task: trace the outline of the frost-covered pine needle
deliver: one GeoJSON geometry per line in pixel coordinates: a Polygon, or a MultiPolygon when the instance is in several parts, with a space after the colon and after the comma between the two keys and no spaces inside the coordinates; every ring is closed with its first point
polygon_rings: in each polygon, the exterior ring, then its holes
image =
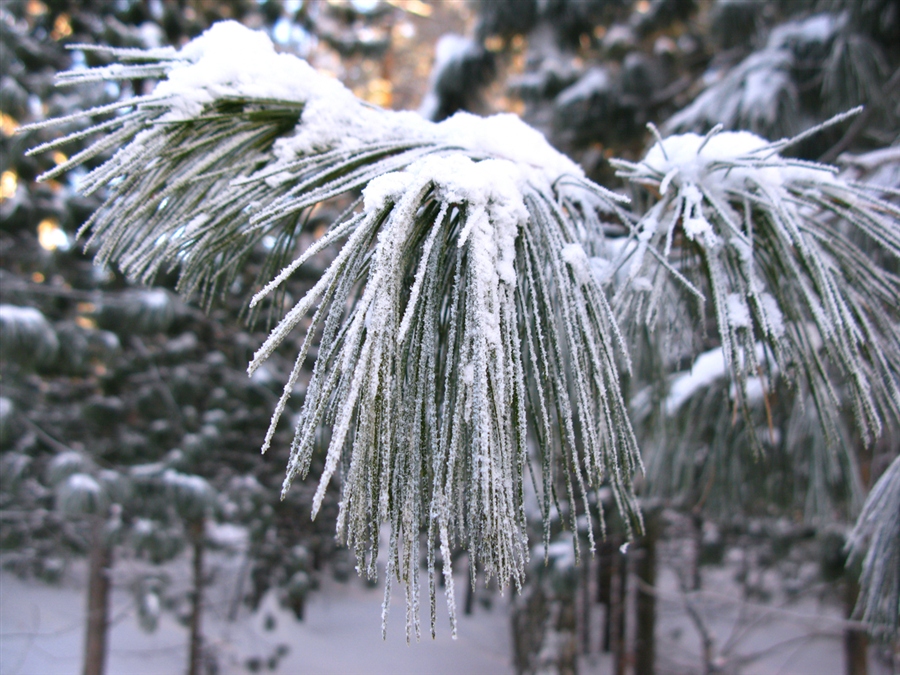
{"type": "MultiPolygon", "coordinates": [[[[521,585],[528,554],[523,488],[532,460],[542,465],[538,491],[547,520],[560,489],[572,505],[573,531],[577,500],[587,509],[590,491],[609,484],[628,528],[641,526],[631,482],[641,463],[620,390],[616,363],[623,345],[609,304],[589,272],[581,240],[592,233],[597,205],[616,213],[620,199],[586,180],[576,165],[550,148],[544,138],[510,114],[483,119],[461,113],[435,126],[415,115],[373,109],[296,58],[276,52],[266,36],[223,22],[175,53],[110,52],[127,63],[66,75],[64,82],[152,75],[164,77],[151,96],[121,103],[122,115],[97,125],[106,133],[76,159],[81,163],[110,148],[117,152],[84,179],[85,190],[107,189],[108,198],[86,226],[101,262],[115,262],[133,279],[149,282],[161,268],[180,268],[180,290],[210,296],[229,282],[260,238],[271,232],[282,242],[267,273],[274,278],[252,302],[276,291],[308,256],[329,246],[339,251],[317,283],[279,322],[249,365],[251,373],[310,315],[306,337],[264,443],[268,446],[314,339],[320,346],[297,423],[284,489],[307,474],[321,427],[331,429],[325,464],[312,509],[318,512],[332,476],[342,475],[337,536],[355,551],[360,571],[375,575],[381,525],[389,526],[386,611],[393,577],[407,586],[407,636],[419,634],[418,603],[421,535],[428,559],[443,558],[448,608],[455,634],[451,552],[458,545],[501,583],[521,585]],[[302,223],[316,203],[361,190],[364,197],[309,250],[284,268],[302,223]],[[539,456],[529,457],[529,433],[539,456]]],[[[434,631],[434,569],[429,574],[432,635],[434,631]]]]}
{"type": "Polygon", "coordinates": [[[778,151],[792,141],[770,143],[749,132],[719,132],[715,129],[705,137],[693,133],[673,136],[655,144],[640,163],[616,161],[621,176],[659,192],[658,200],[632,229],[635,245],[622,250],[630,283],[621,286],[615,300],[619,316],[630,322],[655,325],[660,293],[668,287],[671,267],[678,267],[693,294],[702,290],[718,329],[722,351],[742,409],[746,412],[748,382],[775,365],[781,374],[813,397],[819,419],[831,444],[839,444],[839,418],[842,407],[849,406],[866,441],[878,436],[886,419],[900,420],[900,277],[876,263],[877,258],[896,262],[900,255],[900,209],[879,197],[878,188],[849,183],[837,176],[834,167],[780,157],[778,151]],[[757,342],[765,343],[772,359],[758,359],[757,342]],[[688,255],[696,256],[697,264],[682,264],[688,255]]]}
{"type": "Polygon", "coordinates": [[[848,541],[851,560],[863,557],[859,599],[855,614],[868,624],[874,633],[896,638],[900,636],[900,455],[894,460],[872,489],[848,541]]]}

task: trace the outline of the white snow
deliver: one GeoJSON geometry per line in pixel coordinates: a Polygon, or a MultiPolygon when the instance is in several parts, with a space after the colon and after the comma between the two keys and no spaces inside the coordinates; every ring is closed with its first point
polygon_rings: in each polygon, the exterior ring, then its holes
{"type": "Polygon", "coordinates": [[[249,30],[233,20],[215,24],[200,36],[186,44],[179,52],[180,59],[168,74],[167,79],[157,85],[154,96],[166,97],[170,110],[167,120],[172,121],[192,118],[200,114],[205,106],[216,99],[242,96],[302,102],[316,95],[346,96],[349,92],[338,82],[317,74],[307,63],[288,54],[277,54],[271,41],[264,33],[249,30]]]}
{"type": "Polygon", "coordinates": [[[737,293],[731,293],[726,296],[726,306],[729,323],[735,327],[751,327],[751,322],[750,313],[743,296],[737,293]]]}
{"type": "MultiPolygon", "coordinates": [[[[460,638],[454,641],[444,632],[409,648],[401,630],[390,630],[384,642],[377,628],[381,609],[381,590],[365,588],[356,580],[340,585],[325,576],[321,590],[310,594],[303,623],[279,606],[273,593],[266,596],[257,614],[241,611],[236,622],[226,621],[233,590],[237,584],[239,559],[210,555],[213,582],[207,588],[203,630],[223,675],[247,673],[246,658],[270,655],[279,643],[290,647],[275,673],[315,673],[323,675],[354,673],[377,675],[488,673],[503,675],[514,673],[508,601],[495,596],[492,610],[476,605],[473,615],[460,615],[460,638]],[[264,629],[266,616],[276,619],[273,630],[264,629]]],[[[704,590],[689,596],[715,635],[727,637],[740,629],[744,638],[731,651],[735,663],[744,655],[757,655],[746,664],[745,675],[768,675],[777,671],[799,675],[830,673],[842,658],[841,607],[809,597],[782,610],[777,604],[747,603],[734,579],[744,556],[728,556],[725,566],[704,568],[704,590]]],[[[79,671],[83,651],[85,594],[84,565],[76,561],[59,587],[23,580],[6,571],[0,572],[0,671],[5,675],[71,675],[79,671]]],[[[107,672],[134,675],[154,675],[183,672],[186,663],[188,632],[168,611],[161,612],[158,630],[149,634],[139,628],[130,581],[141,571],[118,559],[114,568],[114,586],[107,672]]],[[[685,610],[677,573],[663,564],[658,575],[660,669],[669,666],[680,672],[694,672],[702,662],[702,642],[685,610]]],[[[579,672],[589,675],[611,672],[610,656],[599,653],[604,609],[595,603],[591,608],[591,653],[579,659],[579,672]]],[[[188,578],[188,562],[182,559],[161,569],[183,586],[188,578]]],[[[464,587],[467,579],[459,574],[455,582],[464,587]]],[[[879,674],[877,658],[871,664],[879,674]]]]}
{"type": "Polygon", "coordinates": [[[26,330],[39,331],[52,330],[48,321],[40,311],[31,307],[25,307],[6,304],[0,304],[0,323],[8,323],[14,326],[27,326],[26,330]]]}
{"type": "Polygon", "coordinates": [[[419,109],[419,114],[426,119],[432,119],[437,112],[440,103],[435,88],[444,69],[453,61],[462,60],[470,52],[476,50],[477,46],[473,40],[457,34],[449,33],[440,37],[435,47],[435,57],[429,80],[429,89],[425,96],[419,109]]]}
{"type": "Polygon", "coordinates": [[[586,254],[582,246],[576,243],[566,244],[562,249],[561,254],[562,259],[570,266],[576,278],[580,284],[587,284],[592,277],[592,270],[586,254]]]}
{"type": "MultiPolygon", "coordinates": [[[[728,365],[725,360],[724,352],[720,347],[701,354],[696,358],[690,371],[684,372],[676,375],[671,382],[668,395],[665,401],[665,410],[667,415],[674,415],[684,403],[698,392],[711,386],[728,375],[728,365]]],[[[752,377],[747,379],[747,387],[748,397],[754,401],[756,393],[760,393],[760,399],[764,383],[758,378],[752,377]]],[[[755,357],[757,361],[762,361],[766,354],[766,347],[759,342],[755,349],[755,357]]]]}
{"type": "Polygon", "coordinates": [[[506,113],[483,118],[464,112],[460,112],[436,125],[438,137],[446,143],[460,146],[467,150],[528,165],[540,170],[552,181],[563,175],[584,176],[582,169],[571,160],[555,150],[541,133],[529,126],[514,114],[506,113]]]}
{"type": "Polygon", "coordinates": [[[785,329],[783,315],[776,299],[769,293],[764,292],[759,294],[761,306],[761,311],[765,319],[768,329],[775,337],[779,337],[783,336],[785,329]]]}
{"type": "Polygon", "coordinates": [[[537,168],[551,181],[566,173],[581,177],[584,173],[576,164],[553,149],[542,135],[510,113],[484,118],[461,112],[438,124],[432,124],[413,112],[385,111],[360,101],[338,81],[318,73],[306,62],[289,54],[277,53],[268,35],[245,28],[235,21],[219,22],[182,48],[166,79],[156,87],[153,105],[166,105],[169,109],[162,121],[186,120],[201,115],[205,106],[217,100],[239,97],[281,100],[303,104],[302,118],[293,135],[277,141],[273,150],[278,161],[286,164],[310,153],[337,149],[349,151],[367,144],[416,140],[458,147],[475,155],[507,159],[537,168]]]}
{"type": "Polygon", "coordinates": [[[73,450],[62,452],[53,457],[48,466],[50,472],[57,472],[59,473],[81,467],[86,463],[83,455],[73,450]]]}
{"type": "Polygon", "coordinates": [[[589,101],[592,96],[599,92],[611,92],[613,86],[612,79],[608,70],[602,67],[596,67],[589,70],[578,81],[561,92],[555,100],[555,104],[563,108],[579,101],[589,101]]]}
{"type": "Polygon", "coordinates": [[[463,246],[471,235],[479,239],[478,246],[473,243],[481,284],[492,285],[496,277],[508,284],[513,284],[516,278],[513,263],[515,256],[514,244],[520,227],[528,216],[520,187],[524,178],[521,168],[512,162],[500,159],[490,159],[477,162],[463,155],[454,154],[445,156],[429,156],[412,164],[404,171],[388,173],[373,179],[364,191],[364,209],[369,212],[381,211],[390,202],[399,202],[402,195],[407,194],[413,185],[424,186],[432,183],[438,200],[445,204],[465,204],[468,210],[467,225],[460,234],[458,245],[463,246]]]}
{"type": "Polygon", "coordinates": [[[162,473],[162,479],[163,483],[178,490],[193,494],[198,496],[203,495],[208,495],[212,490],[208,482],[200,476],[181,473],[172,469],[168,469],[162,473]]]}
{"type": "Polygon", "coordinates": [[[140,292],[139,297],[140,301],[146,308],[158,310],[166,309],[171,305],[171,300],[167,292],[161,289],[148,289],[140,292]]]}
{"type": "Polygon", "coordinates": [[[665,403],[665,410],[668,415],[673,415],[680,407],[685,402],[701,389],[707,388],[726,375],[727,367],[722,349],[716,349],[704,353],[697,357],[690,371],[676,376],[671,385],[665,403]]]}
{"type": "Polygon", "coordinates": [[[90,475],[82,473],[75,473],[68,477],[66,484],[66,489],[71,492],[90,493],[96,495],[100,495],[102,489],[99,483],[90,475]]]}
{"type": "Polygon", "coordinates": [[[205,529],[207,538],[218,546],[236,551],[241,551],[245,550],[249,541],[249,533],[246,527],[230,523],[219,523],[211,519],[207,519],[205,529]]]}
{"type": "MultiPolygon", "coordinates": [[[[487,673],[513,675],[512,651],[506,598],[494,597],[494,608],[487,610],[477,604],[472,615],[461,615],[459,640],[452,640],[447,631],[438,631],[436,639],[407,646],[401,621],[394,621],[383,641],[380,629],[382,589],[368,588],[357,578],[340,585],[325,574],[320,577],[321,589],[309,594],[304,621],[298,622],[291,612],[280,607],[275,593],[266,595],[257,613],[250,614],[242,604],[236,622],[226,620],[241,573],[239,556],[226,556],[213,552],[207,558],[211,582],[206,589],[202,623],[205,642],[212,649],[222,675],[241,675],[250,672],[245,665],[250,656],[269,657],[281,643],[290,649],[275,672],[280,674],[307,673],[342,675],[353,673],[376,675],[487,673]],[[275,619],[274,628],[266,629],[266,617],[275,619]]],[[[51,586],[35,581],[23,581],[7,571],[0,572],[0,671],[5,675],[71,675],[80,672],[84,638],[85,566],[76,560],[61,586],[51,586]]],[[[138,567],[138,562],[116,559],[114,578],[107,673],[134,675],[156,675],[185,672],[188,653],[188,631],[170,611],[161,611],[157,630],[149,634],[140,628],[132,585],[142,572],[163,573],[172,578],[173,591],[188,588],[189,560],[181,558],[163,567],[138,567]]],[[[399,616],[404,615],[401,596],[391,601],[399,616]]],[[[465,588],[465,575],[457,575],[456,582],[465,588]]]]}
{"type": "MultiPolygon", "coordinates": [[[[630,169],[622,174],[637,182],[658,183],[661,196],[675,188],[675,198],[646,214],[640,225],[639,237],[651,238],[665,212],[670,232],[667,242],[671,242],[671,230],[682,215],[684,233],[690,239],[698,241],[710,249],[719,246],[722,234],[730,228],[734,233],[739,232],[741,216],[733,215],[728,202],[742,198],[746,191],[761,191],[781,197],[791,190],[805,185],[839,187],[833,167],[785,159],[777,154],[777,145],[747,131],[722,132],[717,128],[705,136],[692,133],[673,135],[654,144],[639,164],[619,163],[630,169]],[[709,217],[716,218],[718,228],[727,230],[717,232],[709,217]]],[[[746,262],[752,262],[752,247],[749,239],[742,233],[729,239],[746,262]]],[[[640,263],[640,255],[635,257],[635,265],[640,263]]],[[[784,209],[794,209],[792,205],[785,205],[784,209]]]]}
{"type": "Polygon", "coordinates": [[[814,15],[802,20],[785,22],[773,29],[767,42],[767,49],[790,48],[794,43],[827,43],[847,23],[847,13],[836,14],[822,13],[814,15]]]}
{"type": "Polygon", "coordinates": [[[654,144],[648,152],[642,163],[657,173],[666,176],[675,171],[673,178],[677,175],[684,182],[697,182],[711,171],[716,162],[734,160],[753,154],[770,145],[769,141],[747,131],[717,133],[710,138],[693,133],[674,135],[654,144]]]}
{"type": "Polygon", "coordinates": [[[789,74],[793,64],[793,56],[788,49],[767,49],[752,54],[725,75],[712,70],[703,78],[711,83],[691,104],[671,117],[665,124],[665,129],[671,131],[703,128],[719,123],[730,129],[747,127],[757,130],[768,130],[776,122],[780,105],[794,103],[797,93],[789,74]]]}
{"type": "Polygon", "coordinates": [[[386,173],[370,181],[363,191],[364,205],[364,210],[368,212],[376,212],[385,209],[389,203],[398,201],[406,191],[414,179],[414,173],[410,170],[386,173]]]}

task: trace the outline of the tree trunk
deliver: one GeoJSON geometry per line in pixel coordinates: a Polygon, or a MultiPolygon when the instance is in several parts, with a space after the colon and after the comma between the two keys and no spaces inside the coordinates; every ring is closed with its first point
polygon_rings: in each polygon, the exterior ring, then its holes
{"type": "Polygon", "coordinates": [[[472,614],[473,610],[475,590],[475,571],[471,556],[468,556],[468,561],[467,572],[468,580],[465,599],[464,610],[464,614],[468,616],[472,614]]]}
{"type": "Polygon", "coordinates": [[[204,518],[191,523],[189,528],[193,551],[192,569],[193,577],[193,588],[191,602],[189,657],[188,675],[201,675],[203,649],[201,627],[201,618],[203,595],[204,518]]]}
{"type": "Polygon", "coordinates": [[[692,534],[694,547],[694,557],[692,562],[691,575],[690,590],[697,591],[701,589],[702,585],[701,564],[703,540],[703,528],[704,520],[703,516],[699,511],[695,511],[690,517],[692,526],[692,534]]]}
{"type": "Polygon", "coordinates": [[[614,569],[611,587],[611,598],[609,615],[610,631],[610,644],[613,660],[613,675],[625,675],[627,659],[626,633],[627,575],[627,555],[616,550],[613,555],[614,569]]]}
{"type": "MultiPolygon", "coordinates": [[[[867,657],[868,639],[865,631],[848,627],[844,632],[845,671],[846,675],[867,675],[868,671],[867,664],[867,657]]],[[[845,574],[845,615],[850,619],[858,598],[859,586],[856,580],[852,578],[850,571],[845,574]]]]}
{"type": "Polygon", "coordinates": [[[610,540],[599,544],[597,587],[597,603],[603,605],[605,609],[605,616],[601,638],[601,651],[609,653],[611,648],[611,627],[612,617],[611,606],[613,569],[614,565],[613,560],[617,550],[614,542],[610,540]]]}
{"type": "Polygon", "coordinates": [[[583,654],[589,654],[591,650],[591,592],[590,575],[592,558],[585,557],[582,561],[580,578],[581,596],[581,619],[580,623],[581,643],[581,650],[583,654]]]}
{"type": "Polygon", "coordinates": [[[660,526],[658,510],[649,509],[645,510],[645,535],[641,543],[636,572],[639,582],[636,599],[635,675],[652,675],[655,671],[655,635],[656,613],[655,590],[657,559],[656,548],[660,526]]]}
{"type": "Polygon", "coordinates": [[[83,675],[104,675],[107,649],[108,615],[109,599],[111,587],[111,569],[113,560],[112,549],[104,537],[105,515],[93,515],[91,526],[91,548],[89,558],[89,583],[88,587],[86,633],[83,671],[83,675]]]}

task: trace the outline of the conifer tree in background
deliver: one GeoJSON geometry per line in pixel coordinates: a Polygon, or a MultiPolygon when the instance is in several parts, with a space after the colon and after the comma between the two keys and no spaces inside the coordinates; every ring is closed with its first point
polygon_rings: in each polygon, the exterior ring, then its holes
{"type": "MultiPolygon", "coordinates": [[[[684,425],[681,448],[641,430],[650,489],[666,498],[698,498],[697,487],[715,484],[722,491],[703,495],[711,504],[753,507],[776,496],[817,511],[854,493],[857,436],[863,445],[883,436],[900,420],[900,299],[897,183],[872,170],[851,178],[807,159],[895,143],[897,109],[889,73],[898,56],[878,31],[893,4],[872,1],[841,15],[835,5],[791,6],[806,15],[772,29],[756,51],[740,40],[717,81],[665,124],[647,152],[614,164],[632,199],[600,187],[516,118],[455,116],[439,124],[362,105],[344,89],[237,24],[221,24],[181,49],[82,48],[104,66],[65,73],[64,84],[159,79],[155,90],[60,120],[69,136],[36,148],[36,157],[90,136],[82,120],[89,117],[104,134],[44,176],[51,179],[84,162],[92,163],[80,189],[106,197],[84,228],[100,261],[118,266],[129,279],[146,282],[177,271],[179,290],[209,303],[240,279],[264,240],[278,242],[258,268],[251,307],[281,318],[250,362],[256,373],[299,331],[296,354],[263,446],[277,448],[278,424],[311,356],[316,359],[298,415],[284,489],[315,466],[318,447],[327,448],[311,512],[321,509],[331,477],[341,476],[338,536],[355,551],[361,571],[374,575],[381,525],[390,526],[385,612],[394,578],[408,587],[407,636],[419,635],[420,532],[425,532],[431,627],[435,631],[436,558],[442,559],[451,622],[455,611],[450,551],[460,545],[497,580],[521,585],[530,552],[524,494],[529,481],[540,498],[544,545],[550,544],[552,519],[562,515],[593,551],[592,517],[581,527],[577,516],[592,513],[606,531],[596,492],[608,486],[627,540],[645,530],[633,485],[642,467],[631,415],[684,425]],[[321,203],[344,209],[329,230],[296,258],[293,250],[306,222],[321,203]],[[330,249],[335,257],[305,296],[287,305],[279,290],[330,249]],[[724,383],[702,428],[691,428],[685,410],[705,411],[697,393],[714,382],[724,383]],[[794,492],[773,490],[772,453],[798,476],[794,492]],[[620,383],[629,372],[634,385],[656,381],[628,404],[620,383]],[[692,456],[691,432],[709,444],[704,466],[692,456]],[[697,357],[693,374],[670,377],[687,358],[697,357]],[[862,102],[866,108],[813,127],[862,102]],[[792,406],[771,410],[774,391],[792,406]]],[[[550,118],[576,122],[547,130],[584,160],[592,128],[609,127],[640,140],[638,119],[654,119],[690,94],[654,67],[667,59],[662,46],[650,62],[633,45],[682,15],[660,0],[630,23],[632,45],[619,70],[589,72],[560,88],[551,64],[519,83],[523,91],[552,93],[550,118]]],[[[897,459],[872,492],[851,540],[855,557],[863,560],[861,615],[877,634],[897,635],[897,459]]],[[[613,11],[596,3],[552,3],[560,49],[573,41],[571,27],[613,11]]],[[[516,14],[508,35],[536,30],[550,5],[520,2],[516,14]]],[[[728,29],[731,13],[750,12],[753,23],[773,22],[742,2],[720,2],[715,20],[728,29]]],[[[506,33],[503,16],[486,3],[481,37],[506,33]]],[[[623,31],[608,30],[610,54],[622,48],[623,31]]],[[[870,152],[857,166],[881,163],[870,152]]],[[[574,559],[585,553],[574,536],[574,559]]]]}
{"type": "MultiPolygon", "coordinates": [[[[72,240],[77,228],[102,201],[77,195],[70,177],[36,186],[32,178],[61,160],[62,154],[33,158],[23,156],[30,137],[15,130],[23,122],[117,100],[120,92],[111,86],[55,90],[54,75],[80,56],[65,49],[66,42],[97,42],[141,49],[157,40],[179,42],[199,33],[222,13],[185,15],[178,6],[165,6],[157,28],[142,3],[77,2],[1,4],[0,9],[0,156],[3,190],[0,200],[0,561],[5,570],[54,583],[66,577],[72,559],[89,557],[83,672],[93,674],[107,671],[112,590],[133,589],[141,626],[152,631],[166,611],[186,627],[186,650],[195,671],[215,656],[202,647],[203,580],[220,564],[213,555],[198,557],[204,569],[189,589],[180,579],[168,579],[158,567],[186,550],[232,550],[242,558],[241,577],[226,613],[234,619],[246,604],[255,610],[269,588],[286,594],[293,576],[319,574],[334,550],[329,527],[295,516],[310,501],[298,492],[285,502],[277,501],[283,469],[244,451],[265,434],[272,402],[277,399],[276,382],[263,371],[250,381],[244,372],[248,350],[258,339],[239,321],[244,302],[219,303],[212,318],[179,302],[169,290],[135,288],[114,272],[94,267],[72,240]],[[212,487],[213,499],[204,498],[206,527],[198,528],[170,482],[187,477],[212,487]],[[247,542],[218,541],[215,524],[225,522],[246,528],[247,542]]],[[[255,256],[244,270],[249,284],[261,259],[255,256]]],[[[230,8],[232,17],[251,10],[235,2],[230,8]]],[[[275,665],[285,652],[258,656],[275,665]]],[[[290,290],[301,293],[309,280],[302,280],[290,290]]],[[[123,92],[141,84],[122,83],[123,92]]]]}

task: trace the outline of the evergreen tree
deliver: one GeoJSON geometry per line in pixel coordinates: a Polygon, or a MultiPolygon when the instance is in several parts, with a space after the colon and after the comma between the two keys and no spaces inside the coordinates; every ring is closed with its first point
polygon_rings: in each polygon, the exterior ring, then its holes
{"type": "MultiPolygon", "coordinates": [[[[136,288],[111,270],[96,268],[72,241],[77,228],[103,200],[79,196],[74,187],[79,174],[37,186],[32,178],[65,159],[61,153],[32,158],[24,156],[25,145],[51,137],[18,132],[22,123],[113,101],[143,86],[139,81],[55,90],[54,72],[79,63],[85,53],[66,50],[66,44],[101,42],[139,50],[164,39],[180,40],[199,33],[222,13],[186,15],[179,6],[165,5],[157,29],[142,3],[114,6],[107,2],[10,3],[0,6],[2,89],[0,94],[3,191],[0,201],[0,443],[2,475],[0,544],[4,569],[54,582],[64,577],[74,553],[89,557],[84,673],[103,673],[107,659],[110,600],[113,587],[134,586],[141,624],[151,631],[166,607],[192,628],[191,668],[213,655],[200,653],[202,589],[210,570],[200,554],[194,586],[195,612],[185,610],[190,597],[153,568],[188,550],[201,553],[216,546],[207,533],[214,522],[233,522],[247,529],[242,574],[250,580],[236,589],[230,615],[234,618],[243,604],[255,609],[268,590],[297,594],[296,574],[316,575],[335,549],[322,523],[296,522],[296,512],[309,502],[299,492],[280,502],[281,469],[243,450],[265,434],[270,404],[278,398],[274,380],[263,371],[251,380],[244,375],[247,350],[262,336],[241,324],[242,302],[220,303],[213,317],[182,304],[169,290],[136,288]],[[187,513],[169,478],[188,477],[209,487],[202,518],[187,513]],[[311,552],[303,559],[293,552],[303,546],[311,552]]],[[[263,258],[253,256],[236,284],[251,283],[263,258]]],[[[249,15],[252,6],[237,2],[230,7],[232,16],[249,15]]],[[[293,284],[291,292],[301,294],[310,282],[306,278],[293,284]]],[[[76,155],[83,141],[66,149],[76,155]]],[[[101,65],[88,53],[87,64],[101,65]]]]}
{"type": "MultiPolygon", "coordinates": [[[[360,570],[374,576],[380,525],[391,527],[385,611],[393,577],[408,585],[407,636],[418,635],[419,561],[424,533],[434,632],[436,557],[443,561],[449,611],[453,619],[452,550],[459,545],[500,580],[522,585],[530,548],[523,496],[530,479],[540,500],[546,561],[568,573],[550,544],[554,518],[565,517],[576,560],[606,526],[598,490],[609,486],[626,541],[647,530],[633,486],[642,468],[631,418],[654,420],[655,427],[639,424],[649,490],[658,497],[724,509],[802,505],[811,516],[840,506],[852,514],[859,492],[858,449],[885,435],[900,420],[896,184],[868,170],[878,153],[858,158],[856,177],[810,160],[895,143],[897,110],[890,70],[898,55],[888,36],[892,3],[805,3],[763,13],[758,3],[718,2],[711,19],[731,57],[705,92],[687,86],[707,62],[673,61],[671,46],[656,38],[649,54],[637,48],[662,28],[690,18],[695,6],[660,0],[633,14],[626,3],[485,3],[478,40],[554,27],[555,54],[595,44],[620,63],[574,75],[548,61],[517,85],[535,102],[525,116],[545,123],[549,137],[584,160],[617,135],[632,144],[613,166],[628,187],[615,193],[601,187],[511,115],[477,119],[461,113],[439,124],[362,105],[349,92],[235,24],[220,24],[180,50],[84,49],[104,66],[63,74],[66,84],[160,80],[154,90],[62,119],[68,125],[89,117],[105,135],[45,175],[49,180],[86,161],[93,164],[80,189],[107,195],[85,227],[100,262],[118,265],[130,280],[150,282],[177,270],[177,289],[207,304],[238,280],[255,291],[250,310],[284,315],[250,361],[257,374],[301,328],[294,361],[262,446],[278,448],[278,422],[314,359],[297,421],[283,494],[325,455],[311,513],[322,508],[331,477],[341,476],[338,537],[354,549],[360,570]],[[341,213],[327,232],[295,258],[294,247],[322,203],[341,213]],[[333,250],[309,291],[291,307],[282,288],[333,250]],[[648,119],[667,120],[646,153],[634,154],[648,119]],[[265,241],[275,242],[249,279],[246,268],[265,241]],[[609,18],[628,21],[602,33],[581,28],[609,18]],[[677,427],[677,440],[644,431],[677,427]],[[760,28],[737,39],[735,22],[760,28]],[[629,413],[622,377],[636,393],[629,413]],[[674,374],[693,361],[693,374],[674,374]]],[[[872,492],[851,542],[863,564],[861,612],[875,632],[897,633],[896,460],[872,492]]],[[[79,126],[69,136],[36,149],[51,152],[89,134],[79,126]]],[[[610,181],[610,170],[594,160],[589,175],[610,181]]],[[[444,78],[434,77],[437,94],[455,91],[444,78]]]]}

